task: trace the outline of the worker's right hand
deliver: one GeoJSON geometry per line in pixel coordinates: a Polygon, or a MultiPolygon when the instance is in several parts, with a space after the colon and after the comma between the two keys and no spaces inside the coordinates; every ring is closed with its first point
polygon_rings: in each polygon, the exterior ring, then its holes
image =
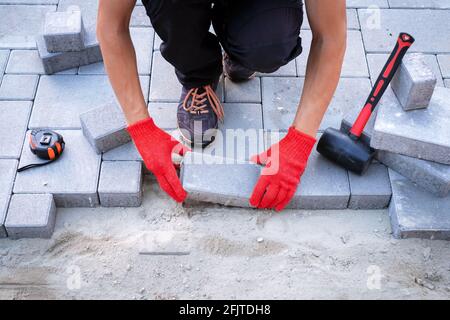
{"type": "Polygon", "coordinates": [[[155,176],[161,188],[177,202],[182,202],[186,199],[187,195],[181,184],[172,161],[172,153],[176,153],[180,155],[184,155],[188,148],[184,146],[167,133],[157,127],[152,119],[149,118],[128,126],[128,131],[139,152],[143,159],[146,166],[155,176]]]}

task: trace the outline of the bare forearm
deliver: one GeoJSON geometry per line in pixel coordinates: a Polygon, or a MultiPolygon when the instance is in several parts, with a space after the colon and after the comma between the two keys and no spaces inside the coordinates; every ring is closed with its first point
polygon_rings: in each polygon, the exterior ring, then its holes
{"type": "Polygon", "coordinates": [[[131,124],[149,117],[148,111],[142,91],[139,79],[136,56],[127,22],[113,24],[111,21],[104,21],[100,12],[97,33],[100,43],[104,60],[105,67],[114,91],[124,112],[127,122],[131,124]]]}
{"type": "Polygon", "coordinates": [[[336,89],[339,80],[343,58],[345,51],[345,40],[340,42],[328,42],[321,39],[317,39],[312,42],[306,73],[305,81],[302,95],[296,116],[294,122],[294,126],[299,130],[312,136],[316,136],[325,113],[330,103],[336,89]]]}

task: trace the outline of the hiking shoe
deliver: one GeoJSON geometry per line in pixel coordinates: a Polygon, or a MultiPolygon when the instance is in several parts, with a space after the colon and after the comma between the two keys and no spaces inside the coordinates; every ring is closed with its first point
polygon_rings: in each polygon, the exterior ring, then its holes
{"type": "Polygon", "coordinates": [[[249,69],[248,69],[240,64],[238,62],[231,59],[228,54],[224,53],[223,58],[224,73],[231,81],[236,82],[241,82],[249,80],[256,76],[256,72],[249,69]]]}
{"type": "Polygon", "coordinates": [[[213,142],[218,128],[218,122],[223,120],[224,116],[224,111],[220,101],[211,85],[189,89],[183,87],[177,114],[178,126],[183,140],[192,146],[200,146],[204,148],[213,142]]]}

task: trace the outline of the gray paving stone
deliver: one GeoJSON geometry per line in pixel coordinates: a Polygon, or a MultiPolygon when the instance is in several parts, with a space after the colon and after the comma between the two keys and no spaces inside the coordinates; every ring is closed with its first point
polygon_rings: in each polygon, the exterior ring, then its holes
{"type": "Polygon", "coordinates": [[[445,78],[450,78],[450,54],[448,55],[438,55],[437,57],[441,71],[442,71],[442,76],[445,78]]]}
{"type": "Polygon", "coordinates": [[[0,104],[0,137],[3,137],[0,149],[0,158],[19,159],[21,152],[22,146],[27,128],[32,106],[32,102],[6,101],[2,101],[0,104]]]}
{"type": "Polygon", "coordinates": [[[144,233],[138,242],[138,249],[140,255],[172,256],[176,256],[189,255],[191,251],[192,245],[192,241],[191,236],[188,232],[172,231],[153,231],[144,233]]]}
{"type": "MultiPolygon", "coordinates": [[[[116,101],[107,76],[58,75],[51,76],[42,76],[39,85],[29,125],[30,128],[36,128],[47,127],[55,129],[77,129],[81,128],[79,117],[82,113],[86,112],[94,108],[116,101]]],[[[140,78],[144,96],[147,96],[149,78],[144,76],[140,78]]]]}
{"type": "Polygon", "coordinates": [[[84,49],[84,35],[85,33],[81,13],[81,11],[73,10],[69,10],[64,12],[51,12],[46,15],[43,34],[47,50],[52,53],[59,52],[80,51],[84,49]]]}
{"type": "Polygon", "coordinates": [[[148,108],[150,115],[155,121],[156,125],[162,129],[175,129],[178,127],[177,122],[177,113],[178,103],[156,103],[150,102],[148,108]]]}
{"type": "Polygon", "coordinates": [[[12,196],[5,224],[5,227],[9,238],[13,239],[30,238],[51,238],[54,230],[56,217],[56,208],[55,203],[51,194],[16,194],[12,196]]]}
{"type": "Polygon", "coordinates": [[[143,192],[142,189],[142,163],[138,161],[103,161],[101,171],[98,191],[101,205],[105,207],[137,207],[141,205],[143,192]]]}
{"type": "MultiPolygon", "coordinates": [[[[388,58],[389,54],[368,54],[367,57],[369,68],[370,75],[373,82],[376,81],[380,73],[388,58]]],[[[424,59],[426,63],[431,69],[433,73],[437,80],[437,86],[443,87],[444,85],[441,74],[441,70],[437,61],[436,55],[432,54],[423,54],[424,59]]],[[[411,55],[410,53],[405,56],[411,55]]]]}
{"type": "Polygon", "coordinates": [[[450,123],[450,89],[437,87],[428,108],[408,112],[404,112],[396,99],[391,99],[390,103],[383,103],[380,107],[376,121],[371,141],[371,146],[375,148],[401,154],[426,160],[434,161],[446,164],[450,164],[450,130],[448,130],[450,123]]]}
{"type": "Polygon", "coordinates": [[[3,76],[8,60],[8,59],[10,55],[10,51],[8,50],[0,50],[0,84],[1,84],[3,76]]]}
{"type": "Polygon", "coordinates": [[[420,8],[441,9],[449,9],[450,7],[450,2],[447,0],[389,0],[389,4],[391,8],[420,8]]]}
{"type": "MultiPolygon", "coordinates": [[[[37,50],[12,50],[9,61],[6,69],[6,73],[13,74],[45,74],[44,66],[40,58],[37,50]]],[[[76,74],[78,70],[77,68],[70,69],[60,72],[60,74],[76,74]]]]}
{"type": "MultiPolygon", "coordinates": [[[[147,28],[130,28],[130,31],[133,42],[135,48],[138,65],[138,70],[139,74],[144,75],[149,75],[151,70],[152,60],[152,45],[153,41],[154,33],[153,29],[147,28]]],[[[92,75],[90,74],[98,75],[102,75],[106,74],[104,64],[101,62],[79,67],[79,74],[92,75]]]]}
{"type": "Polygon", "coordinates": [[[260,79],[256,77],[248,81],[241,83],[236,83],[225,77],[225,102],[254,103],[261,103],[261,84],[260,79]]]}
{"type": "MultiPolygon", "coordinates": [[[[261,168],[253,164],[232,160],[223,160],[223,158],[203,155],[206,160],[203,162],[188,152],[182,166],[181,177],[184,188],[189,192],[188,201],[217,203],[228,206],[249,207],[249,200],[260,174],[261,168]],[[215,187],[210,187],[213,180],[215,187]]],[[[340,209],[347,208],[350,196],[349,182],[347,172],[322,157],[315,151],[310,159],[308,167],[303,176],[301,184],[288,208],[293,209],[340,209]]]]}
{"type": "Polygon", "coordinates": [[[257,73],[256,76],[262,77],[266,76],[275,77],[297,77],[297,66],[296,59],[294,59],[287,64],[281,67],[276,71],[272,73],[257,73]]]}
{"type": "Polygon", "coordinates": [[[98,154],[103,153],[127,143],[130,142],[131,139],[126,129],[127,127],[126,121],[122,109],[115,103],[111,103],[88,111],[80,115],[80,120],[83,133],[91,145],[98,154]]]}
{"type": "MultiPolygon", "coordinates": [[[[340,129],[344,132],[349,132],[351,128],[356,120],[361,110],[360,108],[358,109],[354,109],[347,113],[342,120],[340,129]]],[[[373,130],[378,110],[377,108],[374,113],[372,115],[363,132],[363,134],[361,138],[367,145],[370,145],[370,140],[373,133],[373,130]]]]}
{"type": "Polygon", "coordinates": [[[376,158],[391,169],[408,178],[418,186],[440,197],[445,197],[449,195],[450,191],[450,166],[430,161],[423,160],[385,151],[379,151],[376,158]]]}
{"type": "Polygon", "coordinates": [[[396,73],[391,83],[392,88],[402,106],[405,111],[426,108],[431,100],[437,80],[432,71],[427,65],[424,58],[421,54],[412,54],[405,57],[399,69],[396,73]]]}
{"type": "Polygon", "coordinates": [[[96,31],[96,24],[98,12],[98,0],[59,0],[58,11],[66,11],[72,6],[78,6],[82,13],[83,21],[86,31],[96,31]]]}
{"type": "Polygon", "coordinates": [[[411,52],[432,53],[450,53],[450,41],[442,41],[441,35],[447,34],[448,30],[447,26],[450,19],[450,10],[430,10],[426,9],[422,10],[408,9],[381,9],[379,15],[381,22],[379,27],[375,28],[369,23],[367,23],[368,19],[373,19],[374,11],[363,9],[359,9],[358,12],[360,19],[366,51],[370,53],[381,52],[390,53],[399,33],[407,31],[415,37],[416,41],[409,51],[411,52]]]}
{"type": "Polygon", "coordinates": [[[14,75],[6,74],[3,78],[0,88],[0,100],[33,100],[35,96],[38,83],[40,77],[36,75],[14,75]]]}
{"type": "Polygon", "coordinates": [[[18,165],[18,161],[11,159],[0,159],[0,173],[1,171],[0,180],[0,238],[3,238],[7,236],[6,231],[4,225],[10,200],[17,169],[18,165]]]}
{"type": "Polygon", "coordinates": [[[406,178],[391,170],[389,171],[393,194],[389,211],[392,229],[395,238],[413,238],[436,239],[450,240],[450,197],[440,198],[433,195],[416,186],[406,178]]]}
{"type": "MultiPolygon", "coordinates": [[[[99,204],[97,190],[100,168],[101,156],[96,154],[84,137],[81,130],[58,130],[63,136],[66,143],[66,147],[64,152],[60,159],[50,165],[34,168],[17,174],[14,189],[14,193],[25,194],[37,194],[46,193],[53,194],[57,207],[93,207],[99,204]]],[[[35,157],[28,148],[28,142],[26,139],[20,161],[20,167],[33,163],[39,163],[40,160],[35,157]]]]}
{"type": "Polygon", "coordinates": [[[91,64],[96,63],[103,61],[103,57],[101,51],[100,45],[95,32],[91,31],[85,33],[85,50],[87,57],[87,64],[91,64]]]}
{"type": "MultiPolygon", "coordinates": [[[[262,78],[262,98],[263,104],[264,126],[264,130],[274,130],[278,129],[283,130],[288,129],[292,124],[299,102],[304,82],[304,78],[268,78],[262,78]]],[[[333,99],[321,125],[319,130],[324,130],[329,127],[339,128],[341,121],[345,114],[351,110],[361,108],[366,100],[371,88],[370,79],[342,78],[339,84],[333,99]]]]}
{"type": "Polygon", "coordinates": [[[131,24],[129,24],[133,27],[152,27],[149,17],[148,17],[144,6],[138,5],[134,8],[131,19],[131,24]]]}
{"type": "Polygon", "coordinates": [[[134,144],[134,143],[131,142],[114,149],[104,153],[102,157],[104,161],[142,161],[142,158],[136,148],[134,144]]]}
{"type": "Polygon", "coordinates": [[[0,5],[0,17],[2,17],[2,22],[0,25],[0,49],[8,48],[9,49],[28,49],[36,47],[35,38],[36,35],[42,33],[45,16],[48,12],[52,12],[56,10],[56,6],[52,5],[0,5]]]}
{"type": "Polygon", "coordinates": [[[445,86],[448,88],[450,88],[450,79],[446,79],[445,82],[445,86]]]}
{"type": "Polygon", "coordinates": [[[369,168],[367,172],[362,176],[349,171],[349,178],[351,194],[349,204],[349,208],[358,210],[361,209],[382,209],[387,208],[390,202],[392,194],[388,172],[388,168],[383,165],[378,163],[374,163],[369,168]]]}
{"type": "MultiPolygon", "coordinates": [[[[341,75],[343,77],[369,77],[369,76],[363,43],[361,33],[360,31],[352,30],[347,31],[347,48],[343,64],[341,75]]],[[[303,52],[297,59],[297,72],[299,76],[305,76],[307,63],[312,37],[311,32],[307,31],[302,33],[303,42],[303,52]]]]}

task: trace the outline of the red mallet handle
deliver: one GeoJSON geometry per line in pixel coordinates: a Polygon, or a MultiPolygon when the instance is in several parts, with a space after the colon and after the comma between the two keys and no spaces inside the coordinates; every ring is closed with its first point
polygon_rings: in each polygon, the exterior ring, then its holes
{"type": "Polygon", "coordinates": [[[396,45],[383,69],[382,70],[362,110],[350,131],[351,135],[357,138],[361,136],[364,129],[372,114],[395,74],[404,56],[415,40],[412,36],[406,33],[401,33],[398,38],[396,45]]]}

